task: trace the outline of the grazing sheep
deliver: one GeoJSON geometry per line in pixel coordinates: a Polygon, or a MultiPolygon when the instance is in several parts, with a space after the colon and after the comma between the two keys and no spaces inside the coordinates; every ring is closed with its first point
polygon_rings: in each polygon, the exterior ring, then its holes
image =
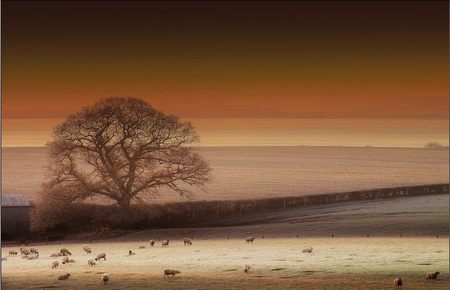
{"type": "Polygon", "coordinates": [[[62,264],[65,264],[69,262],[69,257],[65,256],[62,258],[62,264]]]}
{"type": "Polygon", "coordinates": [[[144,249],[145,247],[145,245],[141,245],[140,247],[139,245],[139,249],[144,249]]]}
{"type": "Polygon", "coordinates": [[[52,262],[52,269],[54,269],[58,267],[59,265],[59,261],[56,260],[52,262]]]}
{"type": "Polygon", "coordinates": [[[247,273],[250,271],[251,267],[250,265],[246,264],[244,266],[244,272],[247,273]]]}
{"type": "Polygon", "coordinates": [[[247,238],[246,239],[246,243],[253,243],[253,242],[255,239],[255,237],[249,237],[247,238]]]}
{"type": "Polygon", "coordinates": [[[130,250],[129,249],[129,253],[127,254],[131,255],[135,255],[136,253],[130,250]]]}
{"type": "Polygon", "coordinates": [[[164,278],[166,278],[166,275],[168,279],[170,275],[171,276],[174,278],[175,278],[176,274],[181,274],[181,272],[177,270],[167,269],[165,270],[164,271],[164,278]]]}
{"type": "Polygon", "coordinates": [[[403,282],[401,278],[399,277],[398,277],[394,279],[394,286],[397,288],[395,289],[399,289],[402,288],[403,282]]]}
{"type": "Polygon", "coordinates": [[[68,273],[66,273],[66,274],[58,276],[58,280],[67,280],[69,278],[70,274],[68,273]]]}
{"type": "Polygon", "coordinates": [[[313,249],[312,247],[304,249],[303,250],[302,252],[305,253],[312,253],[313,249]]]}
{"type": "Polygon", "coordinates": [[[17,253],[19,252],[12,250],[9,251],[9,256],[17,256],[17,253]]]}
{"type": "Polygon", "coordinates": [[[188,238],[184,238],[184,245],[192,245],[192,240],[188,238]]]}
{"type": "Polygon", "coordinates": [[[35,248],[30,248],[30,250],[29,248],[30,252],[35,254],[39,253],[37,249],[35,248]]]}
{"type": "Polygon", "coordinates": [[[104,284],[107,284],[108,283],[110,278],[109,277],[109,273],[103,273],[102,276],[102,280],[104,284]]]}
{"type": "Polygon", "coordinates": [[[26,248],[20,248],[21,255],[29,255],[30,254],[30,250],[26,248]]]}
{"type": "Polygon", "coordinates": [[[88,266],[95,266],[96,264],[96,263],[93,259],[89,259],[88,262],[88,266]]]}
{"type": "Polygon", "coordinates": [[[441,272],[435,272],[433,273],[427,273],[426,276],[426,282],[431,281],[436,281],[437,277],[440,273],[441,272]]]}
{"type": "Polygon", "coordinates": [[[154,246],[155,242],[154,240],[150,240],[149,244],[150,242],[150,246],[154,246]]]}
{"type": "Polygon", "coordinates": [[[39,253],[35,254],[29,255],[27,257],[27,260],[34,260],[39,258],[39,253]]]}
{"type": "Polygon", "coordinates": [[[84,245],[83,248],[83,250],[86,252],[84,253],[91,254],[92,250],[90,249],[92,248],[86,245],[84,245]]]}
{"type": "Polygon", "coordinates": [[[162,242],[162,247],[167,247],[169,244],[169,240],[166,240],[162,242]]]}
{"type": "Polygon", "coordinates": [[[72,255],[72,254],[69,250],[65,248],[61,248],[60,250],[60,254],[63,256],[72,255]]]}
{"type": "Polygon", "coordinates": [[[102,260],[106,261],[106,254],[104,253],[101,253],[97,254],[97,255],[95,259],[95,261],[99,261],[100,259],[104,259],[102,260]]]}
{"type": "Polygon", "coordinates": [[[59,253],[53,253],[49,256],[52,257],[58,257],[62,255],[59,253]]]}

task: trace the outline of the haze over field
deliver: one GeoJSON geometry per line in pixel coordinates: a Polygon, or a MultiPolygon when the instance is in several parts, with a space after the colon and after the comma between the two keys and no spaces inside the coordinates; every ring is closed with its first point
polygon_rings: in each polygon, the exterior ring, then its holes
{"type": "MultiPolygon", "coordinates": [[[[449,166],[449,152],[445,149],[391,148],[320,147],[200,147],[200,152],[209,162],[212,169],[212,181],[207,187],[207,192],[195,191],[194,200],[210,199],[237,199],[338,192],[373,188],[448,182],[449,166]]],[[[46,165],[48,161],[45,147],[38,148],[3,148],[3,193],[14,193],[26,194],[31,200],[36,200],[45,176],[46,165]]],[[[164,191],[153,202],[178,201],[179,197],[176,193],[164,191]]]]}
{"type": "MultiPolygon", "coordinates": [[[[219,118],[207,119],[195,119],[185,119],[191,121],[200,137],[199,146],[336,146],[363,146],[386,147],[413,147],[422,148],[429,142],[435,142],[449,146],[449,128],[448,119],[280,119],[223,119],[219,118]]],[[[59,118],[49,118],[39,119],[17,118],[17,119],[3,119],[2,147],[37,147],[44,146],[51,138],[51,134],[54,127],[64,120],[59,118]]]]}

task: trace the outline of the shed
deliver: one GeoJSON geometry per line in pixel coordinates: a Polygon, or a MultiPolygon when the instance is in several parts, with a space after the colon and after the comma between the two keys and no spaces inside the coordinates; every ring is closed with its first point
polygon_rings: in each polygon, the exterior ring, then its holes
{"type": "Polygon", "coordinates": [[[19,238],[27,238],[29,234],[30,230],[30,211],[31,207],[29,202],[24,196],[20,195],[1,195],[1,227],[2,240],[9,240],[19,238]]]}

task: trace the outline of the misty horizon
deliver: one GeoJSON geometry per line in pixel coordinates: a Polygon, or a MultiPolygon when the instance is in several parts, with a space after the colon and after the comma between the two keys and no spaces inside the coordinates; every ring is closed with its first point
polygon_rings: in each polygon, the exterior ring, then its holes
{"type": "MultiPolygon", "coordinates": [[[[376,147],[399,147],[422,148],[428,143],[435,142],[448,147],[448,119],[417,119],[413,120],[409,119],[296,119],[223,119],[219,118],[209,119],[189,119],[181,118],[185,121],[191,121],[200,137],[200,141],[197,145],[206,147],[225,146],[336,146],[363,147],[367,146],[376,147]]],[[[49,119],[3,119],[3,147],[43,147],[51,138],[51,133],[54,127],[64,119],[49,119]]]]}

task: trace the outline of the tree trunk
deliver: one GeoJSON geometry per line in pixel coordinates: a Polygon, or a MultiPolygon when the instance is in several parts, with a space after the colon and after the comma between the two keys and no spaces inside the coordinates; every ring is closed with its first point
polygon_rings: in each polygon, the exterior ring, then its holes
{"type": "Polygon", "coordinates": [[[118,204],[121,209],[125,211],[128,211],[130,208],[131,199],[129,198],[123,198],[119,200],[118,199],[118,204]]]}

